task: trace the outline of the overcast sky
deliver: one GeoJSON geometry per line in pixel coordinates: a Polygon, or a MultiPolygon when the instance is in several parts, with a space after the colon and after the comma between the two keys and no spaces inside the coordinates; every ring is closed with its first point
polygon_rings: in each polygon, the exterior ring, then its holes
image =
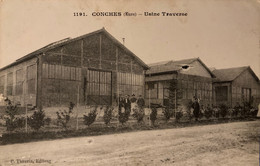
{"type": "Polygon", "coordinates": [[[77,0],[0,0],[0,68],[31,52],[52,42],[68,37],[76,37],[105,27],[107,31],[120,41],[125,37],[125,45],[146,63],[150,63],[168,60],[175,60],[198,57],[209,67],[224,68],[243,66],[251,66],[255,73],[260,77],[260,0],[148,0],[135,0],[131,1],[125,0],[101,0],[97,1],[77,0]],[[171,12],[169,13],[183,12],[188,14],[188,16],[171,16],[167,17],[159,16],[146,16],[142,15],[134,17],[115,16],[99,17],[91,16],[92,12],[101,12],[135,12],[138,14],[144,14],[144,12],[171,12]],[[81,17],[73,16],[75,12],[84,12],[89,16],[81,17]]]}

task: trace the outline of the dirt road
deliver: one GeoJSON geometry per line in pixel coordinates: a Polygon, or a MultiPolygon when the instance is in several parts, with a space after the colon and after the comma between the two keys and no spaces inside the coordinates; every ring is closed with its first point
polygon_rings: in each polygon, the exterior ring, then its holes
{"type": "Polygon", "coordinates": [[[259,143],[260,121],[230,123],[224,124],[201,126],[173,129],[134,132],[121,134],[87,137],[73,138],[58,140],[46,141],[0,146],[0,165],[40,165],[63,165],[91,165],[144,165],[233,165],[239,165],[243,166],[248,165],[259,165],[259,143]]]}

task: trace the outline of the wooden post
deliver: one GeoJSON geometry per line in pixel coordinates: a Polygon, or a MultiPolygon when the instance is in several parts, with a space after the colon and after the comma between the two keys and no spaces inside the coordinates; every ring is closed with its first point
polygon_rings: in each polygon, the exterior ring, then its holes
{"type": "Polygon", "coordinates": [[[116,94],[117,98],[117,104],[119,110],[119,89],[118,85],[119,87],[118,74],[118,47],[116,47],[116,82],[117,82],[116,86],[117,96],[116,94]]]}
{"type": "Polygon", "coordinates": [[[81,42],[80,46],[81,44],[81,67],[83,67],[83,63],[84,57],[83,56],[84,52],[83,47],[84,47],[83,43],[84,45],[83,40],[82,38],[81,42]]]}
{"type": "Polygon", "coordinates": [[[27,120],[27,104],[25,105],[26,109],[26,114],[25,123],[25,127],[26,133],[28,133],[27,120]]]}
{"type": "Polygon", "coordinates": [[[150,89],[148,85],[148,93],[149,97],[148,95],[149,105],[149,113],[148,117],[149,121],[149,126],[151,126],[150,114],[151,114],[150,101],[150,89]]]}
{"type": "Polygon", "coordinates": [[[177,91],[177,87],[176,85],[175,92],[175,118],[176,118],[177,104],[177,95],[176,97],[177,91]]]}
{"type": "Polygon", "coordinates": [[[101,47],[102,43],[102,36],[100,33],[99,46],[99,69],[101,69],[101,65],[102,55],[102,45],[101,47]]]}
{"type": "Polygon", "coordinates": [[[132,70],[133,66],[132,62],[133,63],[131,58],[131,64],[130,62],[131,70],[130,80],[131,84],[130,82],[131,86],[130,85],[131,89],[131,96],[133,93],[133,85],[132,87],[133,83],[132,85],[133,81],[132,83],[133,75],[133,68],[132,70]]]}
{"type": "MultiPolygon", "coordinates": [[[[118,78],[119,74],[118,70],[119,72],[118,67],[118,47],[116,47],[116,94],[117,106],[118,110],[117,108],[118,112],[118,117],[119,115],[119,110],[120,112],[119,107],[119,80],[118,82],[119,76],[118,78]]],[[[120,122],[119,121],[119,117],[118,120],[117,127],[119,127],[120,122]]]]}
{"type": "Polygon", "coordinates": [[[78,130],[78,116],[79,102],[79,86],[78,84],[77,98],[77,102],[76,115],[76,130],[78,130]]]}
{"type": "Polygon", "coordinates": [[[149,95],[148,93],[149,97],[148,95],[149,103],[149,110],[150,108],[150,88],[148,86],[148,91],[149,95]]]}

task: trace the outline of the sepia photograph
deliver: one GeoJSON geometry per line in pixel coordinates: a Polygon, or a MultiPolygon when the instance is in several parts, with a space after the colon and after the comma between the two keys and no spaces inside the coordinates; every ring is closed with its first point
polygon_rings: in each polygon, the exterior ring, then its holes
{"type": "Polygon", "coordinates": [[[0,166],[18,165],[103,166],[157,166],[161,165],[186,166],[206,166],[211,165],[224,166],[258,166],[260,162],[260,10],[260,0],[84,0],[0,0],[0,166]]]}

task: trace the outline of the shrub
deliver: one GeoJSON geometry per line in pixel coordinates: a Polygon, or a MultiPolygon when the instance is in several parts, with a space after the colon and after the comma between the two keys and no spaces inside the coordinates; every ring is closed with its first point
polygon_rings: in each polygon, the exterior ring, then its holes
{"type": "Polygon", "coordinates": [[[244,116],[246,117],[250,116],[250,110],[251,106],[249,102],[245,102],[244,105],[244,110],[243,108],[244,112],[244,116]]]}
{"type": "Polygon", "coordinates": [[[37,131],[42,127],[44,126],[45,122],[45,114],[43,110],[37,110],[39,111],[34,111],[33,115],[31,115],[28,119],[28,123],[30,127],[37,131]]]}
{"type": "Polygon", "coordinates": [[[190,99],[189,101],[186,107],[187,107],[187,114],[189,121],[191,121],[193,117],[193,113],[192,110],[193,108],[192,107],[193,103],[190,99]]]}
{"type": "Polygon", "coordinates": [[[24,128],[26,123],[26,118],[24,117],[19,117],[15,118],[15,124],[16,128],[24,128]]]}
{"type": "Polygon", "coordinates": [[[176,122],[180,122],[178,121],[182,118],[183,114],[182,110],[178,110],[176,113],[176,117],[174,118],[176,118],[176,122]]]}
{"type": "Polygon", "coordinates": [[[22,121],[18,118],[15,118],[15,115],[17,115],[17,110],[18,112],[17,106],[12,105],[11,101],[7,98],[8,99],[5,99],[6,104],[7,102],[6,112],[7,116],[5,116],[5,122],[7,129],[7,131],[12,131],[19,127],[19,125],[18,124],[22,121]]]}
{"type": "Polygon", "coordinates": [[[112,120],[112,115],[113,107],[111,107],[107,106],[104,112],[104,114],[103,119],[106,125],[110,124],[111,118],[112,120]]]}
{"type": "Polygon", "coordinates": [[[68,113],[65,109],[62,113],[62,111],[56,112],[57,116],[57,125],[61,125],[65,130],[67,130],[68,124],[70,120],[70,116],[71,112],[69,110],[68,113]]]}
{"type": "Polygon", "coordinates": [[[164,116],[166,120],[166,123],[173,115],[173,110],[168,107],[164,109],[163,112],[164,116]]]}
{"type": "Polygon", "coordinates": [[[154,126],[155,121],[157,118],[157,109],[154,107],[152,107],[151,110],[150,119],[152,123],[152,126],[154,126]]]}
{"type": "Polygon", "coordinates": [[[89,112],[88,115],[84,115],[84,124],[88,126],[90,126],[93,122],[94,124],[97,114],[97,107],[95,107],[95,109],[89,112]]]}
{"type": "Polygon", "coordinates": [[[145,113],[144,115],[144,110],[140,108],[136,108],[132,110],[134,111],[133,117],[136,118],[138,123],[141,123],[143,120],[145,113]]]}
{"type": "Polygon", "coordinates": [[[221,104],[220,107],[219,112],[220,114],[223,118],[226,117],[226,116],[228,112],[228,108],[225,104],[221,104]]]}
{"type": "Polygon", "coordinates": [[[205,116],[208,120],[211,116],[212,118],[213,111],[210,107],[207,107],[204,114],[205,114],[205,116]]]}
{"type": "Polygon", "coordinates": [[[57,116],[57,125],[61,125],[66,131],[68,128],[68,123],[69,123],[72,112],[75,105],[73,102],[70,102],[69,105],[69,111],[63,110],[65,111],[60,111],[56,112],[57,116]]]}
{"type": "Polygon", "coordinates": [[[237,114],[241,112],[240,109],[241,111],[241,107],[238,105],[236,105],[233,109],[232,115],[233,117],[237,117],[239,115],[237,114]]]}
{"type": "Polygon", "coordinates": [[[252,107],[250,102],[243,102],[243,107],[241,107],[240,114],[242,117],[249,117],[251,113],[250,112],[250,111],[252,107]]]}
{"type": "Polygon", "coordinates": [[[44,121],[46,122],[44,122],[46,126],[47,125],[50,125],[51,121],[51,118],[47,117],[47,119],[46,117],[44,121]]]}
{"type": "Polygon", "coordinates": [[[250,108],[250,115],[253,117],[257,117],[258,110],[256,108],[252,108],[251,110],[250,108]]]}
{"type": "Polygon", "coordinates": [[[219,113],[220,111],[219,107],[215,106],[213,108],[213,113],[216,118],[219,118],[219,113]]]}
{"type": "Polygon", "coordinates": [[[124,113],[121,108],[121,110],[119,109],[118,115],[118,119],[121,124],[122,124],[126,123],[129,119],[129,115],[131,114],[127,113],[129,112],[125,110],[124,113]]]}
{"type": "Polygon", "coordinates": [[[24,117],[17,117],[13,119],[8,118],[4,119],[6,120],[6,123],[7,131],[12,131],[18,128],[22,128],[26,126],[25,125],[26,121],[24,117]]]}

